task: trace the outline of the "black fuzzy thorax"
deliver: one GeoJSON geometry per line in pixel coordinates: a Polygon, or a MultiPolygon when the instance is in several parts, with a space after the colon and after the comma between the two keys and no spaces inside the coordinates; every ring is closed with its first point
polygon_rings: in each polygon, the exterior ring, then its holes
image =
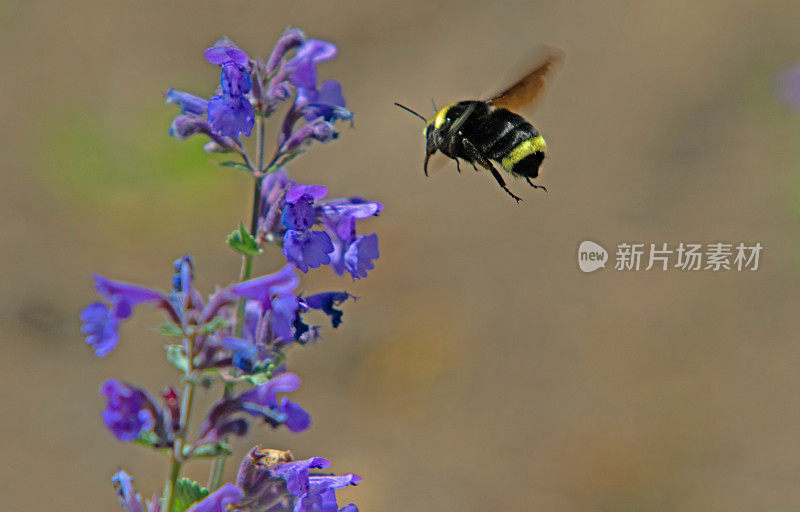
{"type": "MultiPolygon", "coordinates": [[[[539,135],[538,130],[521,116],[503,108],[498,108],[485,101],[462,101],[452,106],[447,112],[448,121],[439,129],[447,134],[454,123],[460,122],[458,129],[464,137],[471,141],[486,158],[499,162],[512,150],[521,143],[539,135]],[[466,118],[460,118],[466,114],[466,118]]],[[[458,136],[456,132],[451,136],[458,136]]]]}

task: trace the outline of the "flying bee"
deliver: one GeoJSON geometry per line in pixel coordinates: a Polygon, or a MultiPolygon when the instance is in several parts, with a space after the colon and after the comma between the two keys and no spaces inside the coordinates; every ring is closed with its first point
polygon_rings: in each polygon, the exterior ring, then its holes
{"type": "Polygon", "coordinates": [[[532,187],[547,190],[544,186],[534,184],[531,179],[537,177],[539,169],[545,157],[546,143],[536,128],[521,116],[512,111],[528,105],[540,96],[549,77],[558,63],[563,59],[563,53],[553,48],[547,48],[547,55],[541,63],[507,89],[487,100],[468,100],[450,104],[438,111],[430,122],[418,113],[399,103],[394,104],[419,117],[425,122],[426,154],[423,169],[427,177],[429,158],[438,151],[456,161],[457,170],[460,174],[459,158],[468,161],[477,172],[479,166],[489,171],[502,189],[518,202],[522,199],[512,193],[507,187],[504,179],[491,162],[496,162],[507,172],[516,177],[525,179],[532,187]]]}

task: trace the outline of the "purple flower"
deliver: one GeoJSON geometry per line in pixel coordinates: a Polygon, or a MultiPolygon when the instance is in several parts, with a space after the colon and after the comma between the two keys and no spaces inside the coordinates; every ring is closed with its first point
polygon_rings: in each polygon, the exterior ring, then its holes
{"type": "Polygon", "coordinates": [[[329,235],[321,231],[304,231],[288,230],[284,237],[284,242],[283,253],[288,261],[294,264],[300,271],[307,272],[309,268],[315,268],[331,262],[330,255],[334,250],[334,246],[329,235]]]}
{"type": "Polygon", "coordinates": [[[266,64],[265,69],[265,74],[270,75],[274,73],[281,61],[289,51],[298,47],[305,41],[305,35],[300,29],[294,28],[288,28],[279,39],[274,47],[266,64]]]}
{"type": "Polygon", "coordinates": [[[199,134],[203,134],[211,136],[211,128],[206,120],[195,115],[184,114],[176,116],[171,123],[169,130],[169,134],[179,140],[183,140],[193,135],[199,134]]]}
{"type": "Polygon", "coordinates": [[[349,246],[356,238],[356,220],[365,219],[372,216],[377,216],[384,206],[376,201],[366,201],[357,197],[346,199],[336,199],[324,202],[320,208],[320,213],[327,229],[344,243],[349,246]]]}
{"type": "Polygon", "coordinates": [[[243,435],[247,430],[247,421],[240,417],[242,413],[263,419],[274,428],[284,424],[293,432],[300,432],[310,427],[310,415],[298,405],[290,401],[284,396],[279,404],[276,393],[292,392],[300,386],[300,380],[296,375],[289,373],[284,373],[235,397],[231,397],[221,400],[214,405],[208,415],[201,430],[199,444],[213,443],[228,434],[243,435]]]}
{"type": "Polygon", "coordinates": [[[133,478],[124,471],[120,470],[113,476],[111,480],[123,509],[127,512],[145,512],[145,505],[140,494],[135,492],[133,485],[133,478]]]}
{"type": "MultiPolygon", "coordinates": [[[[274,477],[283,479],[286,483],[287,490],[296,497],[293,512],[339,512],[335,493],[336,489],[358,484],[362,479],[353,473],[340,476],[324,476],[310,475],[310,468],[327,468],[330,463],[325,459],[317,457],[303,461],[293,462],[277,465],[268,470],[274,477]]],[[[356,505],[351,504],[341,510],[357,511],[356,505]]]]}
{"type": "Polygon", "coordinates": [[[107,428],[119,439],[123,441],[130,441],[135,439],[143,432],[152,429],[155,425],[155,417],[161,418],[160,412],[151,398],[143,391],[124,382],[114,379],[108,379],[101,386],[101,393],[107,397],[107,405],[102,415],[107,428]]]}
{"type": "Polygon", "coordinates": [[[258,445],[250,450],[241,462],[235,483],[244,491],[244,497],[239,506],[251,512],[278,512],[291,510],[294,497],[288,492],[286,484],[282,479],[273,477],[269,470],[277,464],[292,461],[291,452],[269,449],[262,449],[258,445]]]}
{"type": "Polygon", "coordinates": [[[208,105],[208,122],[214,132],[224,136],[235,137],[241,134],[250,135],[254,124],[255,112],[247,94],[251,89],[251,79],[249,71],[244,67],[249,65],[249,59],[243,51],[228,43],[208,48],[205,52],[206,59],[213,64],[222,66],[220,83],[221,92],[210,99],[208,105]]]}
{"type": "Polygon", "coordinates": [[[293,339],[293,326],[297,313],[299,305],[297,297],[292,294],[285,294],[276,297],[271,303],[271,308],[270,325],[274,336],[279,340],[286,341],[293,339]]]}
{"type": "Polygon", "coordinates": [[[269,471],[272,476],[283,479],[289,492],[295,496],[299,496],[309,491],[309,483],[310,469],[324,469],[330,466],[330,461],[320,457],[312,457],[312,458],[304,460],[280,464],[272,467],[269,471]]]}
{"type": "Polygon", "coordinates": [[[80,314],[80,318],[83,323],[82,331],[86,336],[86,342],[93,348],[97,357],[103,357],[112,351],[118,343],[118,330],[120,321],[128,319],[137,305],[144,303],[156,303],[169,314],[173,322],[180,323],[180,314],[161,292],[147,288],[118,281],[114,281],[98,275],[93,275],[96,290],[100,296],[110,302],[110,306],[99,302],[95,302],[86,307],[80,314]]]}
{"type": "Polygon", "coordinates": [[[331,256],[332,261],[331,265],[336,273],[342,275],[346,269],[354,279],[366,276],[366,272],[373,268],[372,260],[377,259],[379,255],[377,243],[377,235],[361,236],[356,235],[356,221],[362,219],[377,215],[384,208],[380,203],[372,201],[366,201],[360,197],[326,200],[319,207],[319,215],[326,230],[330,235],[334,245],[334,250],[331,256]]]}
{"type": "Polygon", "coordinates": [[[165,94],[166,104],[177,104],[184,114],[194,114],[200,116],[206,114],[208,109],[208,100],[204,98],[195,95],[170,88],[165,94]]]}
{"type": "Polygon", "coordinates": [[[94,302],[85,308],[80,314],[80,318],[83,323],[82,331],[86,336],[86,343],[90,345],[97,357],[103,357],[112,351],[116,346],[118,342],[118,331],[119,321],[112,311],[106,304],[99,302],[94,302]]]}
{"type": "Polygon", "coordinates": [[[286,265],[278,272],[256,278],[231,286],[227,291],[234,295],[261,302],[263,304],[269,304],[272,296],[291,292],[299,283],[299,279],[292,266],[286,265]]]}
{"type": "Polygon", "coordinates": [[[316,218],[316,214],[313,202],[326,196],[328,191],[326,187],[318,185],[307,185],[297,184],[288,190],[285,197],[286,205],[283,211],[282,218],[282,223],[286,228],[296,230],[308,230],[314,225],[316,218]]]}
{"type": "Polygon", "coordinates": [[[261,199],[259,209],[259,215],[258,230],[260,239],[265,240],[272,238],[282,237],[281,226],[279,222],[285,205],[285,193],[295,184],[287,177],[283,167],[263,177],[261,184],[261,199]]]}
{"type": "Polygon", "coordinates": [[[317,294],[303,298],[303,300],[307,307],[321,310],[331,318],[332,327],[336,328],[341,324],[343,311],[334,307],[341,305],[346,299],[353,297],[346,292],[330,292],[317,294]]]}
{"type": "Polygon", "coordinates": [[[255,343],[262,339],[259,335],[261,321],[268,312],[272,335],[285,341],[293,339],[293,331],[292,327],[299,305],[296,297],[292,292],[299,283],[299,279],[292,265],[287,265],[278,272],[240,283],[229,288],[228,293],[256,301],[261,305],[259,312],[251,310],[248,331],[255,343]],[[254,312],[257,316],[252,316],[254,312]]]}
{"type": "Polygon", "coordinates": [[[166,297],[160,292],[147,288],[122,282],[111,280],[99,275],[94,274],[93,277],[95,281],[95,289],[101,297],[114,304],[115,316],[120,319],[126,319],[130,317],[134,307],[142,303],[153,302],[166,302],[166,297]]]}
{"type": "Polygon", "coordinates": [[[323,117],[326,121],[330,122],[338,120],[350,120],[352,125],[353,113],[346,108],[346,101],[343,95],[341,84],[335,80],[326,80],[320,87],[319,91],[312,95],[311,101],[306,105],[301,108],[303,115],[307,121],[311,121],[319,117],[323,117]]]}
{"type": "Polygon", "coordinates": [[[235,64],[241,67],[246,67],[249,63],[249,59],[246,53],[234,45],[228,39],[223,39],[216,45],[205,50],[204,53],[205,58],[212,64],[223,66],[227,64],[235,64]]]}
{"type": "Polygon", "coordinates": [[[350,504],[340,510],[336,499],[335,490],[341,488],[351,485],[356,485],[362,480],[358,475],[351,474],[340,476],[309,476],[309,490],[305,493],[299,496],[294,507],[294,512],[357,512],[358,510],[354,504],[350,504]]]}
{"type": "Polygon", "coordinates": [[[246,374],[252,373],[258,358],[258,350],[255,345],[239,338],[227,337],[222,342],[222,346],[226,349],[235,352],[231,363],[246,374]]]}
{"type": "Polygon", "coordinates": [[[317,75],[316,64],[328,60],[336,56],[338,49],[333,43],[317,39],[307,39],[298,49],[293,57],[287,64],[287,68],[291,70],[290,80],[298,89],[298,100],[300,104],[307,104],[312,102],[316,93],[317,75]]]}
{"type": "Polygon", "coordinates": [[[214,132],[226,137],[236,137],[242,133],[246,136],[250,136],[254,124],[255,114],[254,110],[249,100],[245,96],[233,97],[229,97],[222,95],[216,95],[209,100],[208,122],[214,132]]]}
{"type": "Polygon", "coordinates": [[[284,373],[259,386],[253,388],[241,394],[236,400],[244,411],[255,416],[262,416],[275,427],[281,423],[273,423],[274,416],[271,411],[277,411],[288,417],[284,419],[288,426],[294,425],[303,427],[298,429],[291,429],[294,433],[304,430],[310,426],[310,420],[307,413],[298,406],[290,402],[285,397],[279,405],[276,397],[277,393],[291,392],[297,389],[301,383],[299,377],[290,373],[284,373]]]}
{"type": "Polygon", "coordinates": [[[241,501],[244,496],[243,491],[233,484],[228,483],[222,486],[202,500],[192,505],[186,512],[229,512],[229,505],[233,505],[241,501]]]}
{"type": "Polygon", "coordinates": [[[288,138],[282,145],[280,150],[281,154],[299,150],[304,145],[309,144],[314,140],[324,143],[332,140],[338,137],[332,124],[326,121],[322,116],[304,125],[304,126],[293,133],[288,138]]]}
{"type": "Polygon", "coordinates": [[[245,497],[239,505],[253,512],[313,511],[326,512],[357,512],[357,508],[352,504],[340,509],[336,503],[335,490],[350,485],[355,485],[362,479],[356,475],[350,474],[339,476],[326,476],[310,474],[313,469],[326,469],[331,464],[328,460],[318,457],[292,462],[290,453],[277,450],[265,450],[255,447],[243,458],[237,477],[237,483],[244,491],[245,497]]]}
{"type": "Polygon", "coordinates": [[[369,235],[361,235],[349,246],[344,254],[344,261],[345,267],[350,272],[354,279],[366,277],[367,271],[374,268],[373,260],[379,259],[378,241],[376,233],[369,235]]]}

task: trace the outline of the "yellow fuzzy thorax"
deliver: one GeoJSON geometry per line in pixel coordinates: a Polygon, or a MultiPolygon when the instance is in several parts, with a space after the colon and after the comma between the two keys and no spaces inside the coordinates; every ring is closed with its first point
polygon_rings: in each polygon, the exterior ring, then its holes
{"type": "Polygon", "coordinates": [[[456,104],[453,103],[446,106],[437,112],[434,121],[434,128],[438,129],[445,123],[447,113],[450,108],[456,104]]]}

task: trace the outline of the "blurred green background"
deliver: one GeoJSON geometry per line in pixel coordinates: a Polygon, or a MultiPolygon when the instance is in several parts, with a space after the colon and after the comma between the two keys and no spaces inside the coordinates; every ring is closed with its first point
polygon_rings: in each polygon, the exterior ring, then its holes
{"type": "MultiPolygon", "coordinates": [[[[288,361],[305,381],[295,398],[311,411],[316,426],[301,436],[261,429],[237,445],[237,458],[254,443],[332,459],[334,472],[358,472],[366,481],[344,494],[366,511],[698,511],[796,510],[800,502],[800,384],[798,226],[800,219],[800,115],[784,108],[774,96],[774,74],[800,59],[800,4],[776,1],[410,2],[5,2],[0,5],[0,53],[5,68],[0,105],[0,154],[2,159],[0,327],[3,333],[0,498],[1,510],[117,510],[109,478],[121,466],[134,475],[138,489],[151,495],[165,478],[166,461],[142,449],[118,442],[103,428],[98,385],[109,376],[133,380],[156,392],[177,375],[163,360],[162,340],[153,330],[161,315],[146,308],[123,327],[120,348],[104,360],[94,358],[79,334],[78,311],[93,298],[89,272],[167,289],[173,260],[186,252],[194,256],[202,289],[234,280],[240,260],[222,243],[227,232],[249,215],[250,183],[245,175],[211,164],[200,139],[178,142],[166,135],[175,107],[163,105],[162,92],[171,87],[206,95],[213,90],[219,71],[203,60],[202,50],[227,33],[251,55],[264,55],[287,24],[339,44],[340,56],[321,66],[321,79],[338,78],[356,118],[356,129],[294,161],[290,171],[298,180],[328,185],[332,196],[358,193],[385,203],[385,213],[362,228],[380,235],[382,256],[368,279],[356,282],[316,269],[302,280],[307,290],[346,289],[362,299],[346,306],[344,325],[313,348],[295,350],[288,361]],[[391,105],[396,100],[428,113],[431,95],[440,103],[488,95],[510,78],[541,42],[564,48],[567,57],[542,107],[528,116],[547,138],[551,153],[540,174],[549,195],[510,183],[526,200],[516,206],[485,173],[457,173],[451,163],[426,181],[421,170],[424,148],[419,121],[391,105]],[[617,272],[610,268],[585,276],[576,267],[576,246],[587,238],[613,249],[619,242],[760,242],[765,247],[758,272],[617,272]]],[[[274,252],[258,261],[257,272],[273,271],[282,259],[274,252]]],[[[188,474],[204,482],[209,466],[196,462],[188,474]]]]}

